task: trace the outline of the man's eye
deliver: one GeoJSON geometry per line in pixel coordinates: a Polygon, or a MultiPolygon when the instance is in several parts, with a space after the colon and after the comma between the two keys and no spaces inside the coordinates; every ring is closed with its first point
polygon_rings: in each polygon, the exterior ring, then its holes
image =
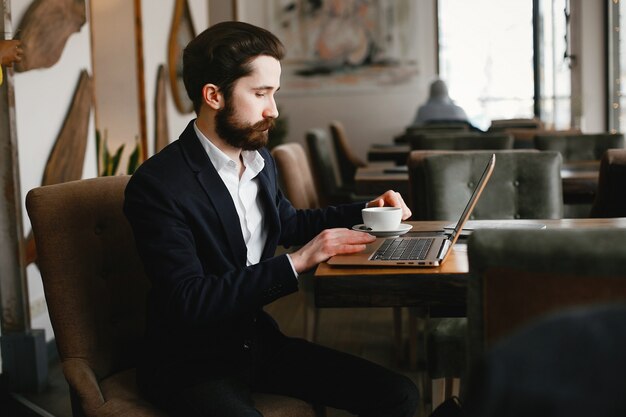
{"type": "Polygon", "coordinates": [[[266,95],[263,93],[256,93],[256,96],[259,97],[263,97],[266,95]]]}

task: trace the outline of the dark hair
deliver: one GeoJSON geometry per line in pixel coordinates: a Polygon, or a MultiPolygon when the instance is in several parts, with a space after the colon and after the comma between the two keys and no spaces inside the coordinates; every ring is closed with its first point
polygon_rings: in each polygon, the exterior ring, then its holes
{"type": "Polygon", "coordinates": [[[283,45],[277,37],[267,30],[242,22],[232,21],[215,24],[204,31],[191,41],[183,51],[183,80],[188,95],[194,105],[194,109],[198,114],[202,101],[202,89],[206,84],[211,83],[219,87],[226,98],[230,97],[234,83],[238,79],[248,75],[253,71],[249,64],[256,56],[265,55],[281,60],[285,53],[283,45]]]}

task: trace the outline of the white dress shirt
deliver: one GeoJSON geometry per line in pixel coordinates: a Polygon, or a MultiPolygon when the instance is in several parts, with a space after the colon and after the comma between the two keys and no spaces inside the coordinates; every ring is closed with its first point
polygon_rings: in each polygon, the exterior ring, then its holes
{"type": "MultiPolygon", "coordinates": [[[[210,141],[198,128],[194,122],[194,129],[213,166],[226,186],[235,206],[239,220],[242,233],[247,249],[246,265],[250,266],[259,263],[267,238],[269,227],[265,224],[263,208],[258,199],[259,187],[259,181],[257,177],[264,167],[265,161],[258,151],[241,151],[242,161],[245,169],[240,179],[238,163],[230,158],[210,141]]],[[[291,257],[287,256],[295,275],[297,276],[291,257]]]]}

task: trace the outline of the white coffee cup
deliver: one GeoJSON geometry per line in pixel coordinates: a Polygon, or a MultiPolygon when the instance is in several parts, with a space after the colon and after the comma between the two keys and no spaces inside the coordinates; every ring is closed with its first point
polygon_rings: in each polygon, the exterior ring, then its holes
{"type": "Polygon", "coordinates": [[[373,207],[369,208],[362,209],[362,215],[363,221],[366,227],[374,231],[394,231],[399,229],[402,219],[402,208],[398,207],[373,207]]]}

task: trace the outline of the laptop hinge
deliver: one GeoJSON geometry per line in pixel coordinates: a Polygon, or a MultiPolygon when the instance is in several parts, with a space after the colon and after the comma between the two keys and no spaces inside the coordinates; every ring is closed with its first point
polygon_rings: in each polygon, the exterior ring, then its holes
{"type": "Polygon", "coordinates": [[[441,247],[439,252],[437,256],[437,258],[443,260],[449,249],[451,245],[451,241],[448,239],[446,239],[441,247]]]}

